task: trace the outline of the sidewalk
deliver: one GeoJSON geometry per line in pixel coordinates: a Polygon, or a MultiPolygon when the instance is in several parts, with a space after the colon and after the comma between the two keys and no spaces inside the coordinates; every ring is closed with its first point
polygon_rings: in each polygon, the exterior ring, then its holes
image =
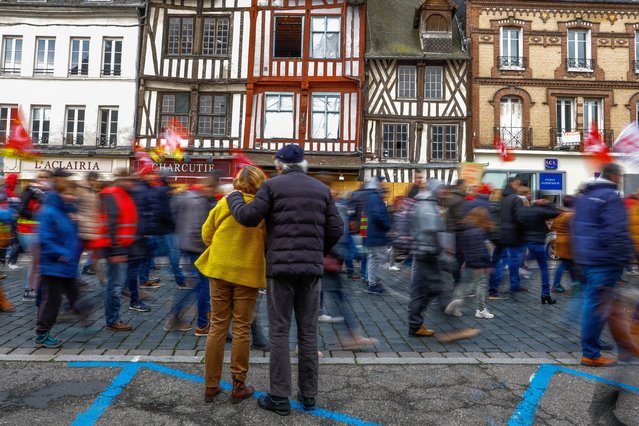
{"type": "MultiPolygon", "coordinates": [[[[360,323],[363,335],[378,338],[379,344],[361,351],[346,351],[341,348],[334,323],[319,323],[319,346],[325,357],[340,362],[376,363],[371,358],[391,360],[398,358],[422,359],[426,362],[464,361],[471,362],[534,362],[540,359],[575,364],[580,358],[579,319],[573,319],[566,323],[566,313],[572,297],[562,294],[552,296],[558,299],[557,305],[541,305],[539,272],[534,272],[531,278],[521,282],[531,290],[527,293],[511,294],[508,300],[488,301],[489,309],[497,316],[491,320],[481,320],[474,317],[473,299],[468,299],[461,319],[443,315],[440,306],[435,305],[427,312],[425,324],[437,332],[447,332],[468,328],[478,328],[482,331],[477,337],[444,344],[433,337],[421,338],[408,336],[407,319],[410,268],[403,266],[397,273],[383,269],[382,278],[389,292],[384,295],[368,295],[362,281],[344,280],[351,301],[353,312],[360,323]]],[[[155,298],[148,302],[153,310],[147,314],[128,310],[128,299],[122,299],[122,319],[131,323],[135,329],[131,332],[112,332],[104,329],[103,288],[94,277],[81,277],[91,284],[86,296],[95,303],[88,327],[84,328],[78,321],[57,323],[51,334],[64,340],[64,346],[59,350],[35,349],[32,338],[36,312],[34,304],[21,301],[27,263],[22,263],[23,269],[6,272],[9,277],[1,282],[8,296],[17,309],[15,313],[0,313],[0,355],[44,355],[49,356],[80,355],[144,356],[203,357],[205,338],[196,337],[192,332],[164,332],[163,326],[175,293],[180,292],[166,266],[152,273],[162,279],[160,289],[148,290],[155,298]]],[[[264,298],[258,300],[261,317],[267,325],[264,298]]],[[[291,351],[295,350],[295,330],[291,334],[291,351]]],[[[252,355],[257,358],[269,355],[259,351],[252,351],[252,355]]],[[[193,320],[196,312],[193,308],[186,316],[193,320]]]]}

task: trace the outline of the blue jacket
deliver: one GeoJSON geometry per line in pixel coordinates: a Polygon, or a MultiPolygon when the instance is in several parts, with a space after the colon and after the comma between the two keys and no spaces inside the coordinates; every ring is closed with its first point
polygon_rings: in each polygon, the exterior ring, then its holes
{"type": "Polygon", "coordinates": [[[488,238],[488,232],[478,227],[469,226],[462,232],[461,245],[460,250],[462,251],[465,261],[466,266],[470,268],[474,268],[478,269],[491,267],[491,262],[488,250],[485,243],[488,238]]]}
{"type": "Polygon", "coordinates": [[[379,190],[365,190],[365,196],[364,209],[367,219],[367,229],[366,246],[387,246],[389,242],[386,234],[391,229],[391,217],[385,203],[379,190]]]}
{"type": "Polygon", "coordinates": [[[627,265],[634,253],[634,249],[628,227],[628,220],[627,213],[615,184],[607,180],[599,179],[587,187],[583,195],[576,199],[575,212],[571,229],[572,243],[574,259],[577,264],[589,266],[615,266],[619,267],[627,265]]]}
{"type": "Polygon", "coordinates": [[[65,203],[57,192],[50,191],[44,204],[37,214],[37,219],[39,223],[40,255],[40,274],[68,278],[76,278],[80,255],[80,245],[77,226],[75,222],[70,219],[69,214],[73,209],[65,203]]]}

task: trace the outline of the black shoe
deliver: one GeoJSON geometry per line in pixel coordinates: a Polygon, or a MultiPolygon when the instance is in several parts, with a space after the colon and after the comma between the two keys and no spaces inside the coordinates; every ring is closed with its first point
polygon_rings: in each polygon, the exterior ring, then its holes
{"type": "Polygon", "coordinates": [[[610,351],[614,349],[614,345],[603,340],[599,340],[599,345],[601,350],[610,351]]]}
{"type": "Polygon", "coordinates": [[[542,294],[541,299],[541,301],[542,305],[547,303],[550,305],[556,304],[557,302],[557,300],[556,299],[552,299],[551,296],[543,296],[542,294]]]}
{"type": "Polygon", "coordinates": [[[516,288],[512,288],[511,287],[510,292],[528,292],[528,289],[523,287],[518,287],[516,288]]]}
{"type": "Polygon", "coordinates": [[[298,392],[298,396],[297,397],[298,401],[302,404],[305,410],[310,411],[315,409],[316,408],[316,404],[315,397],[307,397],[303,396],[301,392],[298,392]]]}
{"type": "Polygon", "coordinates": [[[289,402],[288,398],[274,397],[269,394],[258,398],[257,403],[260,408],[274,412],[281,416],[285,416],[289,415],[291,411],[289,402]]]}

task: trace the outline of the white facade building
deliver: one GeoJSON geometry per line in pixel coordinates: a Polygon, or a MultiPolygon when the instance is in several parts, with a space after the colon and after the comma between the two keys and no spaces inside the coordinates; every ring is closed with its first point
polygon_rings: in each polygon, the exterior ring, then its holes
{"type": "MultiPolygon", "coordinates": [[[[115,168],[128,166],[130,149],[135,133],[135,114],[139,41],[146,4],[143,0],[86,0],[82,1],[60,0],[5,0],[0,6],[0,138],[7,137],[12,109],[20,108],[36,149],[42,154],[41,165],[54,164],[73,170],[79,176],[89,168],[101,172],[107,178],[115,168]]],[[[31,179],[38,169],[38,163],[5,159],[4,173],[19,172],[21,179],[31,179]]]]}

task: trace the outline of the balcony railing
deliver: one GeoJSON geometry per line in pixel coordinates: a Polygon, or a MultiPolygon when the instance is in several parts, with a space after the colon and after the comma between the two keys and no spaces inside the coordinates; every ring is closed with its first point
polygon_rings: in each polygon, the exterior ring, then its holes
{"type": "Polygon", "coordinates": [[[71,136],[69,135],[64,138],[64,145],[83,145],[84,143],[84,137],[83,135],[71,136]]]}
{"type": "Polygon", "coordinates": [[[506,145],[508,149],[532,149],[532,128],[516,127],[494,127],[494,136],[500,138],[506,145]]]}
{"type": "Polygon", "coordinates": [[[526,58],[518,56],[497,56],[499,70],[500,69],[525,69],[527,61],[526,58]]]}
{"type": "Polygon", "coordinates": [[[578,58],[566,58],[566,64],[568,71],[592,71],[594,68],[594,59],[578,58]]]}
{"type": "Polygon", "coordinates": [[[120,76],[121,74],[121,68],[117,67],[119,68],[110,69],[104,68],[101,69],[101,76],[120,76]]]}
{"type": "Polygon", "coordinates": [[[48,144],[49,140],[49,136],[32,136],[32,138],[33,144],[37,144],[42,145],[48,144]]]}
{"type": "Polygon", "coordinates": [[[53,75],[54,71],[54,69],[52,68],[35,68],[34,71],[34,75],[53,75]]]}
{"type": "Polygon", "coordinates": [[[88,75],[88,67],[83,67],[79,68],[77,67],[73,67],[69,69],[69,75],[75,76],[79,75],[86,76],[88,75]]]}
{"type": "MultiPolygon", "coordinates": [[[[561,129],[550,128],[550,140],[551,148],[557,150],[582,151],[583,145],[590,132],[586,130],[564,131],[561,129]]],[[[611,129],[603,129],[599,131],[605,144],[610,147],[614,141],[614,131],[611,129]]]]}
{"type": "Polygon", "coordinates": [[[98,147],[115,147],[117,143],[117,135],[111,135],[109,136],[99,136],[96,141],[98,147]]]}
{"type": "Polygon", "coordinates": [[[0,69],[0,73],[1,73],[4,75],[19,75],[21,72],[21,68],[19,67],[4,67],[0,69]]]}

